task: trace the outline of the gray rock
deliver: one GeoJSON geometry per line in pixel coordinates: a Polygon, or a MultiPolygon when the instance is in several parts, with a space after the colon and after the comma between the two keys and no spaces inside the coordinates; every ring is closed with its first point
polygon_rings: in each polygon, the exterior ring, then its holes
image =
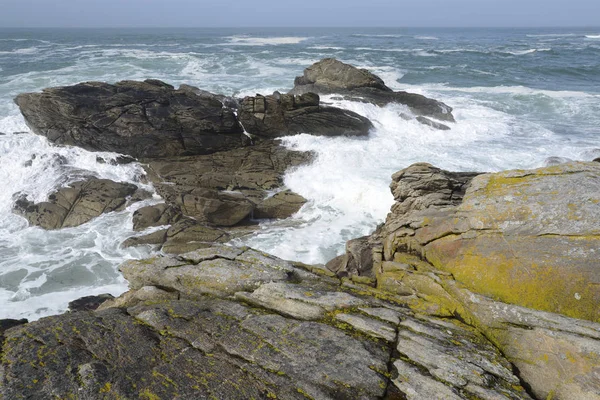
{"type": "Polygon", "coordinates": [[[83,297],[70,302],[69,301],[68,307],[69,311],[73,312],[82,311],[91,311],[95,310],[105,302],[115,298],[110,293],[103,294],[83,297]]]}
{"type": "Polygon", "coordinates": [[[336,136],[340,135],[351,136],[365,136],[373,126],[369,120],[353,112],[332,107],[319,106],[319,95],[308,93],[298,96],[276,92],[272,95],[264,96],[247,97],[242,101],[240,111],[238,115],[240,120],[246,131],[253,135],[271,138],[306,133],[314,135],[336,136]]]}
{"type": "Polygon", "coordinates": [[[164,157],[181,155],[204,154],[240,147],[246,142],[243,131],[232,110],[224,107],[221,101],[208,97],[201,97],[188,90],[174,90],[172,86],[156,80],[148,80],[144,82],[124,81],[112,85],[98,82],[88,82],[66,87],[49,88],[40,93],[20,94],[15,100],[30,127],[35,133],[46,136],[52,143],[77,146],[93,151],[110,151],[122,153],[138,158],[164,157]]]}
{"type": "Polygon", "coordinates": [[[163,203],[151,206],[143,207],[135,211],[133,215],[133,229],[137,231],[143,230],[149,227],[168,225],[175,223],[181,219],[181,211],[171,205],[168,205],[163,203]]]}
{"type": "Polygon", "coordinates": [[[335,316],[336,319],[350,325],[355,329],[375,338],[380,338],[385,340],[388,342],[394,342],[396,338],[396,328],[387,324],[374,319],[358,315],[341,313],[335,316]]]}
{"type": "Polygon", "coordinates": [[[299,211],[301,207],[305,204],[307,200],[301,196],[288,190],[284,190],[275,194],[276,195],[271,196],[259,203],[257,205],[253,212],[253,218],[258,219],[281,219],[289,217],[299,211]]]}
{"type": "MultiPolygon", "coordinates": [[[[304,70],[304,75],[296,78],[294,89],[289,93],[296,95],[312,92],[323,94],[341,94],[345,98],[356,101],[368,102],[383,106],[389,103],[398,103],[407,105],[416,116],[430,117],[439,120],[453,122],[452,108],[443,103],[418,94],[408,93],[403,91],[395,92],[384,84],[382,79],[366,70],[360,69],[332,58],[326,58],[310,66],[304,70]]],[[[432,121],[428,119],[419,121],[439,129],[447,129],[447,126],[432,121]]]]}
{"type": "Polygon", "coordinates": [[[34,203],[23,197],[16,201],[13,211],[26,218],[31,225],[38,226],[49,230],[78,226],[95,218],[104,213],[123,210],[128,202],[128,198],[136,193],[137,189],[136,185],[125,183],[119,183],[104,179],[91,178],[87,180],[73,183],[51,194],[47,202],[34,203]]]}

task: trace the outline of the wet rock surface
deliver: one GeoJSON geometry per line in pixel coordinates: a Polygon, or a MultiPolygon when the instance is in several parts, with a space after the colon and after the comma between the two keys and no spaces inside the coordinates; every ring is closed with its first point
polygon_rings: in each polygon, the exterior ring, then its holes
{"type": "Polygon", "coordinates": [[[195,245],[201,246],[210,241],[221,242],[251,232],[257,226],[253,219],[287,218],[297,212],[306,201],[303,197],[283,188],[283,177],[286,171],[308,162],[313,157],[310,153],[288,150],[275,141],[265,141],[253,146],[207,155],[151,160],[146,166],[148,178],[166,203],[142,208],[135,212],[133,220],[135,230],[179,223],[179,228],[174,227],[162,233],[154,232],[147,236],[129,239],[124,245],[155,244],[160,245],[164,243],[163,250],[173,253],[192,251],[195,245]]]}
{"type": "Polygon", "coordinates": [[[151,194],[139,190],[137,186],[127,183],[119,183],[104,179],[91,178],[85,181],[76,182],[64,187],[49,195],[48,201],[37,203],[29,201],[26,197],[22,197],[15,202],[14,212],[26,218],[31,225],[38,226],[48,230],[79,226],[104,213],[123,210],[130,201],[138,201],[149,196],[151,194]]]}
{"type": "Polygon", "coordinates": [[[19,95],[15,100],[30,127],[35,133],[46,136],[52,143],[77,146],[92,151],[111,151],[126,154],[136,158],[157,157],[210,153],[240,147],[244,144],[243,130],[232,109],[226,108],[218,99],[199,96],[188,90],[175,90],[172,86],[158,80],[147,80],[143,82],[123,81],[112,84],[97,82],[88,82],[66,87],[49,88],[40,93],[28,93],[19,95]]]}
{"type": "Polygon", "coordinates": [[[239,118],[247,132],[253,135],[268,137],[277,137],[293,135],[304,133],[322,136],[365,136],[373,126],[368,119],[350,111],[337,108],[324,106],[319,104],[319,96],[314,93],[305,93],[301,95],[281,94],[276,92],[272,95],[265,96],[259,95],[244,98],[240,106],[239,118]]]}
{"type": "Polygon", "coordinates": [[[443,124],[432,121],[426,117],[430,117],[441,121],[454,122],[454,118],[452,114],[452,108],[441,102],[416,94],[400,91],[395,92],[386,85],[382,79],[365,69],[360,69],[332,58],[326,58],[305,69],[303,75],[296,78],[294,87],[290,93],[297,95],[312,92],[320,94],[339,94],[348,100],[369,102],[382,106],[391,103],[398,103],[408,106],[415,115],[420,116],[419,121],[434,128],[446,130],[450,128],[443,124]]]}
{"type": "Polygon", "coordinates": [[[317,266],[302,266],[247,248],[215,246],[180,255],[128,262],[121,267],[132,289],[118,298],[104,303],[98,311],[83,311],[47,318],[7,330],[0,380],[0,394],[6,398],[41,398],[48,396],[87,398],[200,398],[367,399],[390,398],[423,398],[433,386],[460,399],[494,398],[529,399],[508,363],[488,340],[462,323],[414,313],[407,305],[405,298],[357,284],[351,290],[317,266]],[[431,364],[440,353],[445,354],[444,363],[431,364]],[[409,376],[404,373],[407,368],[414,370],[409,376]],[[418,353],[414,351],[417,345],[424,347],[418,353]],[[429,385],[416,385],[425,380],[429,385]]]}

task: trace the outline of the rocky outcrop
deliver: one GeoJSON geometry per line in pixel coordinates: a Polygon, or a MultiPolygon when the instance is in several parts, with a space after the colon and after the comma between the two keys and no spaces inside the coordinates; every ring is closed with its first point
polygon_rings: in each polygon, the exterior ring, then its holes
{"type": "Polygon", "coordinates": [[[204,154],[240,147],[245,143],[246,137],[232,109],[225,107],[218,99],[198,95],[186,88],[178,90],[163,82],[155,80],[147,80],[143,82],[124,81],[113,84],[97,82],[88,82],[66,87],[49,88],[39,93],[20,94],[15,100],[30,127],[35,133],[46,136],[52,143],[77,146],[92,151],[109,151],[127,154],[136,158],[168,157],[181,155],[204,154]]]}
{"type": "Polygon", "coordinates": [[[498,348],[514,366],[529,392],[536,398],[571,399],[600,399],[600,331],[598,302],[597,259],[594,249],[598,249],[598,186],[600,170],[597,163],[571,163],[527,171],[518,170],[493,174],[451,173],[421,162],[394,174],[391,186],[396,202],[384,225],[368,238],[360,238],[348,244],[346,254],[327,265],[339,275],[376,276],[376,288],[407,297],[408,306],[415,312],[447,318],[457,318],[478,330],[498,348]]]}
{"type": "Polygon", "coordinates": [[[104,179],[91,178],[87,180],[73,183],[50,194],[47,202],[36,203],[29,201],[26,197],[22,197],[17,200],[14,207],[14,212],[26,218],[31,225],[38,226],[48,230],[79,226],[104,213],[123,210],[127,204],[133,201],[138,201],[151,195],[149,193],[139,190],[137,186],[127,183],[119,183],[104,179]]]}
{"type": "Polygon", "coordinates": [[[480,175],[472,179],[464,196],[459,192],[450,194],[453,205],[436,197],[444,194],[435,189],[433,193],[421,197],[419,190],[430,189],[425,180],[416,181],[422,185],[410,185],[411,177],[440,173],[428,165],[418,164],[393,176],[392,188],[397,202],[384,229],[384,258],[389,260],[397,249],[415,251],[437,268],[452,273],[455,278],[477,293],[485,294],[506,302],[600,322],[600,284],[596,251],[600,246],[600,227],[596,218],[600,210],[600,166],[596,163],[567,163],[561,165],[526,171],[522,170],[480,175]]]}
{"type": "Polygon", "coordinates": [[[339,94],[348,100],[369,102],[382,106],[391,103],[398,103],[408,106],[413,113],[419,117],[419,122],[429,125],[438,129],[449,129],[446,125],[427,119],[430,117],[441,121],[454,122],[454,118],[452,114],[452,108],[441,102],[416,94],[400,91],[395,92],[384,84],[381,78],[364,69],[360,69],[332,58],[326,58],[312,65],[304,70],[304,74],[295,79],[295,85],[290,94],[298,95],[312,92],[322,94],[339,94]]]}
{"type": "Polygon", "coordinates": [[[385,293],[350,281],[340,281],[321,268],[287,262],[251,249],[217,245],[183,255],[128,262],[120,268],[131,284],[131,290],[118,298],[104,303],[98,311],[70,313],[47,318],[7,330],[0,370],[0,397],[13,398],[75,397],[80,398],[209,398],[246,399],[250,398],[315,399],[441,398],[448,399],[498,398],[530,399],[510,365],[497,349],[479,333],[460,321],[413,313],[406,305],[408,298],[385,293]]]}
{"type": "Polygon", "coordinates": [[[353,112],[332,107],[323,106],[319,104],[319,96],[314,93],[307,93],[297,96],[276,92],[272,95],[265,96],[259,95],[244,98],[241,104],[239,118],[246,131],[253,135],[272,138],[306,133],[314,135],[335,136],[343,135],[348,136],[365,136],[373,126],[369,120],[353,112]]]}
{"type": "MultiPolygon", "coordinates": [[[[149,227],[168,225],[179,222],[186,226],[193,220],[194,229],[213,232],[219,237],[219,241],[248,233],[251,227],[247,226],[251,219],[276,218],[287,218],[299,210],[306,201],[304,198],[288,190],[282,190],[284,173],[289,169],[300,165],[311,159],[311,154],[288,150],[273,141],[265,141],[253,146],[207,155],[151,160],[146,167],[148,177],[160,195],[165,199],[166,203],[142,208],[135,212],[133,217],[134,229],[141,230],[149,227]]],[[[205,240],[192,240],[194,236],[178,234],[177,246],[170,246],[174,243],[167,231],[163,230],[143,237],[131,238],[124,245],[151,244],[165,244],[162,250],[177,253],[192,250],[195,244],[205,246],[205,240]],[[182,241],[187,237],[192,241],[185,245],[182,241]]]]}

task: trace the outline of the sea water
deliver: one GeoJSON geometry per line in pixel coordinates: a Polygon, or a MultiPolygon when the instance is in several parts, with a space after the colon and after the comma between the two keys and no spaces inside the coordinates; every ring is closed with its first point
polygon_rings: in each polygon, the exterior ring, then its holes
{"type": "MultiPolygon", "coordinates": [[[[151,191],[153,187],[140,183],[144,171],[139,164],[119,165],[97,161],[98,154],[76,148],[52,146],[46,139],[30,132],[12,99],[19,93],[92,80],[114,82],[125,79],[161,79],[176,86],[184,82],[217,93],[239,97],[288,91],[304,68],[325,57],[332,57],[379,74],[391,88],[423,94],[453,106],[456,122],[450,131],[439,131],[399,116],[410,111],[400,105],[376,106],[323,96],[321,100],[368,117],[376,126],[367,138],[317,137],[306,134],[286,138],[283,143],[291,149],[316,152],[315,162],[287,172],[284,183],[309,201],[290,221],[265,221],[258,232],[242,242],[284,258],[320,264],[343,252],[345,240],[368,234],[385,219],[393,200],[389,187],[391,174],[415,162],[427,162],[442,168],[459,171],[495,171],[514,168],[534,168],[565,160],[591,160],[600,156],[600,28],[572,29],[293,29],[110,29],[96,30],[44,29],[0,30],[0,276],[0,318],[37,318],[65,311],[68,301],[82,296],[108,292],[118,296],[128,287],[117,268],[124,260],[151,256],[152,250],[146,247],[122,249],[120,243],[132,234],[132,213],[139,207],[161,201],[157,196],[120,212],[104,215],[79,227],[50,231],[31,226],[11,211],[16,197],[25,193],[31,200],[42,201],[56,188],[90,175],[137,184],[151,191]]],[[[111,160],[118,154],[101,153],[102,159],[111,160]]]]}

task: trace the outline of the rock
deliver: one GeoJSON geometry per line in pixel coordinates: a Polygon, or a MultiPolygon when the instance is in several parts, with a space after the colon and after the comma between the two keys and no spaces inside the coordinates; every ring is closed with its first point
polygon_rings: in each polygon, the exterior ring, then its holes
{"type": "Polygon", "coordinates": [[[446,125],[440,123],[432,120],[423,116],[418,116],[417,115],[416,120],[422,124],[426,125],[438,130],[450,130],[451,128],[446,125]]]}
{"type": "Polygon", "coordinates": [[[47,137],[52,143],[78,146],[91,151],[109,151],[122,153],[138,158],[168,157],[182,155],[205,154],[244,146],[245,137],[232,109],[226,108],[217,99],[197,95],[189,90],[174,90],[172,86],[156,80],[148,80],[144,82],[124,81],[113,84],[94,82],[85,82],[73,86],[49,88],[39,93],[20,94],[15,100],[31,129],[36,133],[47,137]]]}
{"type": "Polygon", "coordinates": [[[91,311],[96,310],[99,306],[105,302],[115,298],[110,294],[99,294],[101,295],[88,296],[77,299],[73,301],[69,302],[68,307],[69,311],[73,312],[84,311],[91,311]]]}
{"type": "Polygon", "coordinates": [[[336,319],[344,323],[351,325],[352,327],[369,335],[383,339],[389,342],[394,342],[396,339],[396,328],[386,323],[381,322],[371,318],[359,315],[340,313],[335,316],[336,319]]]}
{"type": "Polygon", "coordinates": [[[119,183],[104,179],[91,178],[87,180],[73,183],[51,194],[47,202],[34,203],[23,197],[19,198],[12,211],[26,218],[31,225],[38,226],[50,230],[78,226],[87,222],[104,213],[123,210],[128,203],[128,198],[134,195],[138,189],[135,185],[127,183],[119,183]]]}
{"type": "Polygon", "coordinates": [[[443,287],[464,305],[463,315],[475,323],[482,332],[502,351],[505,356],[516,368],[522,381],[526,382],[535,398],[572,399],[598,399],[600,392],[600,324],[495,301],[472,292],[453,281],[448,281],[443,287]]]}
{"type": "Polygon", "coordinates": [[[307,200],[301,196],[294,193],[289,190],[285,190],[275,194],[259,203],[253,211],[253,218],[258,219],[281,219],[289,217],[299,211],[301,207],[305,204],[307,200]]]}
{"type": "MultiPolygon", "coordinates": [[[[28,323],[28,319],[18,319],[20,320],[12,319],[0,319],[0,337],[3,337],[3,333],[7,330],[14,327],[28,323]]],[[[1,343],[0,341],[0,345],[1,347],[1,343]]]]}
{"type": "Polygon", "coordinates": [[[239,119],[246,131],[253,135],[272,138],[305,133],[316,135],[335,136],[339,135],[352,136],[365,136],[373,126],[369,120],[353,112],[332,107],[319,106],[319,95],[308,93],[298,96],[276,92],[272,95],[266,96],[259,95],[244,98],[241,104],[239,119]]]}
{"type": "MultiPolygon", "coordinates": [[[[511,392],[504,383],[489,393],[489,384],[499,376],[512,387],[508,364],[501,362],[504,367],[501,374],[491,356],[493,348],[480,342],[483,336],[513,364],[520,380],[533,398],[573,399],[597,399],[600,392],[600,331],[597,287],[598,283],[594,269],[598,264],[594,249],[598,249],[598,187],[600,168],[596,162],[580,163],[574,162],[528,171],[518,170],[493,174],[451,173],[423,163],[413,165],[393,175],[391,188],[396,202],[383,225],[365,241],[372,247],[372,267],[377,279],[377,289],[392,293],[415,314],[415,318],[401,318],[397,350],[409,359],[394,362],[398,375],[394,380],[397,390],[408,398],[442,397],[447,398],[527,398],[527,394],[511,392]],[[442,329],[438,316],[460,328],[460,333],[453,333],[455,328],[442,329]],[[430,332],[432,317],[436,317],[435,332],[430,332]],[[476,352],[468,347],[478,342],[476,352]],[[428,373],[420,375],[413,372],[424,370],[428,373]]],[[[356,257],[349,249],[343,258],[356,257]]]]}
{"type": "Polygon", "coordinates": [[[231,226],[236,225],[252,216],[256,218],[285,218],[297,211],[303,203],[304,199],[288,190],[267,199],[268,192],[283,186],[283,176],[287,169],[301,164],[310,160],[311,154],[287,150],[275,142],[268,141],[250,147],[201,156],[154,160],[147,167],[149,179],[153,182],[156,189],[169,205],[182,211],[182,213],[199,221],[221,226],[231,226]]]}
{"type": "Polygon", "coordinates": [[[250,217],[255,205],[241,193],[226,191],[219,191],[212,189],[189,187],[174,187],[170,185],[161,185],[156,187],[159,194],[169,203],[180,209],[183,214],[195,219],[195,220],[217,226],[233,226],[250,217]]]}
{"type": "Polygon", "coordinates": [[[179,91],[188,91],[204,99],[215,100],[221,102],[223,106],[232,109],[236,110],[240,108],[240,101],[237,99],[232,97],[219,94],[214,94],[209,92],[190,85],[183,84],[179,86],[179,91]]]}
{"type": "Polygon", "coordinates": [[[437,268],[448,272],[473,291],[510,303],[600,322],[600,290],[596,250],[600,247],[600,227],[596,216],[600,214],[600,166],[596,163],[567,163],[555,166],[526,171],[520,170],[480,175],[472,179],[464,196],[455,206],[445,208],[445,200],[428,209],[409,208],[410,195],[401,174],[394,176],[397,183],[394,190],[396,198],[409,197],[392,208],[409,211],[396,219],[385,230],[384,254],[386,259],[398,249],[411,249],[418,252],[437,268]],[[481,265],[485,265],[485,274],[481,273],[481,265]]]}
{"type": "Polygon", "coordinates": [[[367,236],[351,240],[346,243],[346,253],[334,259],[327,263],[327,268],[334,272],[340,277],[349,276],[362,276],[373,277],[373,246],[378,246],[371,241],[370,237],[367,236]]]}
{"type": "Polygon", "coordinates": [[[128,262],[121,267],[132,289],[118,298],[104,303],[96,312],[80,312],[45,318],[7,331],[0,376],[0,397],[13,398],[17,395],[41,399],[47,396],[93,398],[99,394],[127,398],[208,398],[245,399],[249,398],[322,399],[379,399],[394,394],[399,398],[422,398],[415,395],[426,393],[414,383],[424,381],[438,389],[438,394],[451,393],[460,398],[494,398],[529,399],[504,358],[484,337],[461,324],[423,316],[417,317],[407,308],[387,300],[384,292],[357,284],[354,289],[345,289],[338,280],[309,272],[320,268],[292,263],[248,248],[214,245],[185,254],[128,262]],[[409,354],[411,349],[395,341],[397,329],[416,343],[428,342],[430,346],[418,353],[397,357],[393,349],[409,354]],[[469,383],[462,387],[446,381],[445,377],[465,379],[469,383]],[[401,365],[418,365],[406,379],[401,365]],[[438,355],[444,361],[434,367],[429,361],[438,355]],[[472,362],[472,370],[461,369],[472,362]]]}
{"type": "Polygon", "coordinates": [[[407,105],[415,115],[428,118],[418,120],[420,122],[438,129],[449,129],[447,126],[430,120],[432,118],[442,121],[455,122],[452,113],[452,108],[441,102],[416,94],[401,91],[395,92],[384,84],[383,80],[365,69],[360,69],[332,58],[326,58],[310,66],[304,70],[304,75],[296,78],[294,87],[290,93],[296,95],[312,92],[323,94],[341,94],[345,98],[355,101],[364,101],[383,106],[389,103],[397,103],[407,105]]]}
{"type": "Polygon", "coordinates": [[[133,215],[133,229],[137,231],[143,230],[149,227],[168,225],[170,225],[178,221],[182,218],[181,211],[174,207],[163,203],[156,205],[143,207],[135,211],[133,215]]]}
{"type": "Polygon", "coordinates": [[[167,239],[167,235],[168,229],[163,229],[144,235],[131,237],[125,240],[121,245],[124,248],[142,245],[160,245],[159,248],[164,244],[167,239]]]}
{"type": "Polygon", "coordinates": [[[208,226],[191,219],[186,218],[179,221],[171,226],[167,231],[165,236],[165,240],[161,248],[162,251],[173,254],[186,253],[200,248],[209,247],[214,243],[222,243],[230,240],[230,235],[226,232],[220,229],[208,226]]]}

